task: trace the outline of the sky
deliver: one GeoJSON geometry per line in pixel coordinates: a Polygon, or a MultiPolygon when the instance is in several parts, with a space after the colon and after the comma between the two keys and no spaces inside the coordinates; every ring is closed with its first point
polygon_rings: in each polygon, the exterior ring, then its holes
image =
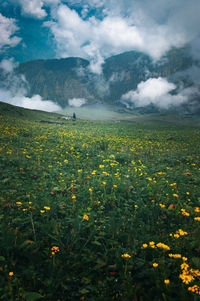
{"type": "MultiPolygon", "coordinates": [[[[192,56],[199,59],[200,53],[200,20],[199,16],[200,8],[200,0],[194,0],[91,0],[68,0],[0,0],[0,64],[1,68],[10,64],[10,70],[17,63],[38,59],[64,58],[73,56],[88,59],[90,62],[90,67],[91,71],[97,74],[101,74],[101,67],[105,59],[113,55],[132,50],[136,50],[149,55],[155,61],[159,60],[167,51],[174,47],[182,47],[186,45],[190,45],[192,56]]],[[[174,89],[171,85],[162,80],[157,82],[160,87],[166,83],[164,91],[170,91],[174,89]]],[[[141,96],[141,90],[146,88],[140,85],[134,95],[130,95],[133,100],[138,96],[141,96]]],[[[146,84],[155,86],[155,81],[151,81],[146,84]]]]}

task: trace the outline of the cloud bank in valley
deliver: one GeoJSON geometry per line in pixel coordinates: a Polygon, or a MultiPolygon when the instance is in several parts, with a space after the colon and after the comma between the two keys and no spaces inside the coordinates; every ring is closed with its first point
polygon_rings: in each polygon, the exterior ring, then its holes
{"type": "Polygon", "coordinates": [[[173,106],[175,107],[188,102],[190,96],[197,92],[195,88],[189,88],[183,89],[174,95],[173,93],[177,88],[175,84],[170,82],[165,78],[158,77],[160,78],[151,78],[146,81],[139,83],[136,90],[132,90],[125,94],[121,98],[121,102],[125,104],[129,107],[144,107],[152,104],[158,107],[163,109],[167,109],[173,106]]]}
{"type": "Polygon", "coordinates": [[[50,112],[61,110],[60,106],[49,100],[43,100],[40,95],[35,95],[31,97],[27,97],[27,83],[24,76],[15,74],[15,68],[17,65],[13,59],[7,60],[5,59],[0,62],[0,70],[4,77],[4,81],[0,81],[0,101],[8,103],[13,105],[22,107],[30,109],[42,110],[50,112]]]}
{"type": "Polygon", "coordinates": [[[86,103],[88,101],[86,99],[82,98],[71,98],[73,99],[69,99],[68,102],[69,106],[76,107],[80,107],[86,103]]]}

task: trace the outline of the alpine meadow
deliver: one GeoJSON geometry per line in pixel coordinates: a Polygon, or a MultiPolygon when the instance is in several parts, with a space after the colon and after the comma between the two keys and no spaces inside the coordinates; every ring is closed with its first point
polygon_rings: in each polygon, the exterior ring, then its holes
{"type": "Polygon", "coordinates": [[[200,33],[200,0],[80,0],[0,0],[0,223],[0,301],[186,301],[200,301],[200,33]]]}

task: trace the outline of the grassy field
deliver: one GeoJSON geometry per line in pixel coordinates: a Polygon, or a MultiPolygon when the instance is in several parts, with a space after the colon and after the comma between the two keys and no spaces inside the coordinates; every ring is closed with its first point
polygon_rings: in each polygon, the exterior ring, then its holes
{"type": "Polygon", "coordinates": [[[87,301],[110,300],[135,301],[162,300],[167,301],[180,300],[200,300],[200,127],[172,121],[161,123],[162,117],[156,122],[145,124],[141,122],[96,122],[79,120],[75,122],[62,120],[58,115],[12,108],[2,104],[0,120],[1,158],[0,209],[0,300],[26,301],[43,300],[54,301],[76,300],[87,301]]]}

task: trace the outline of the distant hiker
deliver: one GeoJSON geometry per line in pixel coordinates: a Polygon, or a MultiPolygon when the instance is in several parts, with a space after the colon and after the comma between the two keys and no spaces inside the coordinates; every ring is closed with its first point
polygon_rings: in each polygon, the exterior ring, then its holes
{"type": "Polygon", "coordinates": [[[73,121],[77,120],[76,119],[76,115],[74,111],[73,116],[73,121]]]}

